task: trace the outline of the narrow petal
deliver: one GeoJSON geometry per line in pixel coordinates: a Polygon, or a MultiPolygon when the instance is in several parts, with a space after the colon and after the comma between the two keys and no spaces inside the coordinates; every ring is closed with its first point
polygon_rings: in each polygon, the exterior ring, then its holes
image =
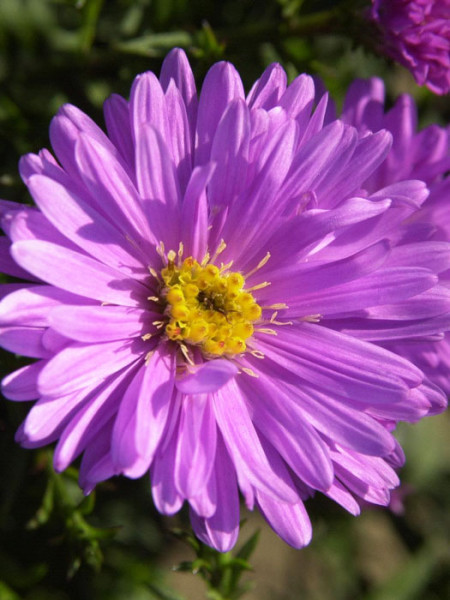
{"type": "Polygon", "coordinates": [[[294,504],[290,504],[276,500],[272,497],[259,491],[257,493],[257,500],[259,508],[270,525],[283,540],[294,548],[302,548],[310,543],[312,536],[312,526],[304,505],[302,501],[298,501],[294,504]]]}
{"type": "Polygon", "coordinates": [[[58,471],[64,470],[100,433],[117,411],[124,392],[127,388],[134,371],[134,366],[130,369],[125,369],[117,373],[112,377],[101,380],[101,384],[87,397],[82,406],[68,423],[60,437],[54,452],[54,468],[58,471]]]}
{"type": "Polygon", "coordinates": [[[3,395],[10,400],[19,401],[25,401],[34,400],[39,397],[39,392],[37,386],[37,380],[40,373],[45,366],[47,361],[40,361],[23,367],[9,374],[2,380],[1,387],[3,395]]]}
{"type": "Polygon", "coordinates": [[[260,78],[256,81],[246,99],[247,103],[250,108],[261,108],[269,110],[278,104],[280,98],[286,90],[287,76],[283,68],[277,63],[271,63],[265,70],[260,78]]]}
{"type": "Polygon", "coordinates": [[[23,424],[21,434],[18,440],[24,447],[33,447],[43,445],[57,439],[70,420],[87,399],[83,391],[65,396],[56,398],[41,397],[33,406],[23,424]]]}
{"type": "Polygon", "coordinates": [[[3,325],[16,325],[40,327],[49,327],[49,313],[54,308],[66,304],[72,305],[85,304],[90,301],[85,298],[81,297],[51,286],[41,285],[33,285],[29,287],[21,287],[4,298],[0,303],[0,323],[3,325]]]}
{"type": "Polygon", "coordinates": [[[204,164],[209,161],[211,145],[217,127],[224,113],[230,102],[235,98],[244,98],[244,92],[242,82],[238,73],[230,63],[220,62],[212,66],[206,76],[203,84],[199,102],[197,125],[198,146],[196,151],[195,164],[200,165],[204,164]]]}
{"type": "Polygon", "coordinates": [[[125,169],[105,147],[82,133],[78,138],[76,146],[76,156],[80,173],[98,210],[113,223],[120,228],[136,247],[140,246],[144,252],[151,252],[151,242],[158,243],[159,239],[155,241],[150,230],[147,218],[144,213],[140,197],[125,169]]]}
{"type": "Polygon", "coordinates": [[[49,319],[50,326],[60,333],[69,338],[81,342],[89,342],[96,343],[137,337],[154,329],[151,323],[153,319],[157,318],[157,314],[137,309],[132,309],[124,307],[104,306],[81,307],[69,306],[62,306],[54,309],[50,312],[49,319]]]}
{"type": "Polygon", "coordinates": [[[75,342],[60,352],[48,362],[42,371],[39,378],[39,389],[42,395],[54,397],[67,394],[102,381],[111,374],[118,372],[144,355],[146,351],[142,352],[143,344],[135,348],[136,343],[112,341],[101,344],[87,344],[75,342]]]}
{"type": "Polygon", "coordinates": [[[216,448],[217,427],[211,405],[211,399],[206,395],[185,397],[181,409],[175,465],[175,482],[180,494],[189,499],[201,493],[210,478],[214,463],[216,448]]]}
{"type": "Polygon", "coordinates": [[[148,294],[148,289],[135,280],[125,276],[120,272],[93,259],[63,247],[44,241],[19,241],[13,244],[11,251],[16,261],[23,267],[46,282],[76,294],[105,302],[127,306],[137,306],[148,294]]]}
{"type": "Polygon", "coordinates": [[[238,368],[233,362],[219,359],[203,362],[199,367],[190,367],[185,374],[178,377],[175,383],[178,390],[185,394],[206,394],[214,392],[218,390],[228,383],[238,373],[238,368]]]}
{"type": "Polygon", "coordinates": [[[182,206],[181,215],[181,222],[183,223],[182,236],[186,256],[192,256],[201,261],[206,254],[208,246],[208,216],[209,208],[208,203],[207,188],[213,173],[214,167],[211,163],[202,167],[196,167],[190,179],[185,195],[182,206]]]}
{"type": "Polygon", "coordinates": [[[108,136],[120,153],[128,166],[131,173],[134,168],[134,158],[135,154],[132,135],[131,136],[129,107],[127,101],[118,94],[113,94],[105,100],[103,108],[108,136]]]}
{"type": "Polygon", "coordinates": [[[33,358],[49,358],[52,354],[46,350],[42,343],[42,338],[44,331],[42,328],[25,327],[17,326],[11,326],[7,327],[0,327],[0,346],[12,353],[33,358]]]}
{"type": "Polygon", "coordinates": [[[196,534],[201,540],[222,552],[227,552],[233,547],[237,540],[239,531],[239,498],[237,485],[232,463],[220,439],[219,441],[213,474],[215,478],[217,489],[217,509],[213,516],[208,518],[202,518],[191,511],[192,524],[196,534]]]}
{"type": "Polygon", "coordinates": [[[225,445],[233,461],[238,476],[239,486],[246,488],[246,480],[257,489],[261,490],[276,498],[290,502],[296,502],[295,494],[271,469],[251,420],[249,412],[235,381],[232,380],[223,388],[214,394],[213,404],[218,426],[224,438],[225,445]]]}
{"type": "Polygon", "coordinates": [[[180,92],[185,104],[190,125],[192,139],[194,139],[194,134],[197,115],[197,94],[195,80],[185,52],[182,49],[176,48],[171,50],[164,60],[161,70],[160,79],[161,84],[164,90],[167,90],[172,80],[180,92]]]}
{"type": "Polygon", "coordinates": [[[134,80],[130,95],[130,113],[133,137],[136,143],[139,136],[142,126],[149,123],[159,134],[163,140],[169,140],[169,128],[167,108],[164,93],[160,83],[154,73],[148,71],[137,76],[134,80]]]}
{"type": "Polygon", "coordinates": [[[99,213],[87,203],[69,191],[62,185],[46,177],[37,175],[30,178],[29,189],[36,203],[50,222],[72,242],[98,260],[115,268],[125,269],[134,273],[141,272],[145,273],[145,269],[141,261],[135,257],[136,251],[123,234],[99,213]]]}
{"type": "Polygon", "coordinates": [[[152,494],[154,502],[156,507],[162,514],[171,515],[175,514],[182,506],[184,499],[178,492],[175,483],[174,475],[175,471],[176,439],[176,434],[171,437],[169,435],[169,442],[165,444],[165,448],[160,447],[155,455],[151,470],[152,494]]]}
{"type": "Polygon", "coordinates": [[[149,468],[158,445],[163,435],[171,404],[174,382],[174,354],[161,346],[154,351],[147,364],[141,366],[122,398],[112,434],[112,459],[116,469],[130,477],[136,478],[142,476],[149,468]]]}

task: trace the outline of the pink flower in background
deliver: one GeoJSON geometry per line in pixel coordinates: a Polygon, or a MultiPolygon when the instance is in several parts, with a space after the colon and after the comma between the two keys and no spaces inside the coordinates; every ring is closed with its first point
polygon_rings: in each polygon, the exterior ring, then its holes
{"type": "Polygon", "coordinates": [[[372,0],[372,5],[371,17],[380,29],[381,37],[381,50],[389,56],[403,65],[411,71],[419,85],[426,85],[429,89],[438,94],[448,93],[450,89],[450,0],[372,0]]]}
{"type": "Polygon", "coordinates": [[[228,63],[216,63],[207,74],[199,98],[185,53],[175,49],[166,57],[159,80],[150,71],[135,78],[129,102],[116,95],[105,102],[106,134],[76,107],[65,105],[51,123],[50,138],[57,161],[47,150],[22,158],[20,169],[37,207],[2,202],[3,271],[30,282],[6,288],[0,307],[0,344],[11,351],[37,360],[4,378],[3,393],[13,401],[36,400],[16,437],[25,448],[55,442],[54,465],[60,471],[81,455],[80,483],[87,493],[99,482],[119,474],[134,478],[149,472],[155,504],[165,514],[175,514],[187,500],[195,533],[205,542],[224,552],[234,546],[239,530],[239,490],[250,510],[257,505],[275,531],[288,543],[298,548],[310,542],[311,526],[303,501],[319,490],[357,515],[360,499],[387,506],[390,491],[400,483],[394,469],[404,461],[401,449],[389,431],[398,420],[413,421],[445,409],[445,396],[411,361],[364,335],[383,324],[385,337],[401,343],[425,335],[434,337],[450,327],[450,295],[442,291],[441,274],[449,268],[449,244],[424,237],[413,222],[429,192],[423,182],[413,179],[367,189],[364,184],[380,169],[392,146],[390,132],[364,133],[341,121],[326,123],[327,97],[312,111],[316,91],[311,78],[302,74],[287,87],[285,71],[278,65],[269,66],[246,98],[238,72],[228,63]]]}
{"type": "MultiPolygon", "coordinates": [[[[410,226],[415,229],[416,240],[434,241],[440,244],[450,242],[450,178],[448,174],[450,167],[450,129],[433,124],[419,131],[417,123],[417,110],[413,99],[407,95],[400,95],[393,108],[386,112],[384,105],[384,83],[379,79],[374,78],[367,80],[357,80],[349,87],[342,113],[342,119],[347,123],[357,127],[363,136],[370,132],[389,130],[393,138],[392,147],[386,159],[362,185],[370,192],[406,179],[417,177],[429,185],[430,195],[423,207],[411,217],[410,226]]],[[[426,373],[430,381],[444,389],[450,395],[450,335],[423,335],[412,341],[403,341],[400,329],[398,340],[395,336],[383,337],[383,330],[379,333],[378,342],[408,358],[426,373]]],[[[434,289],[434,294],[448,295],[450,287],[450,270],[441,273],[441,285],[434,289]]],[[[404,324],[407,328],[409,319],[420,315],[425,316],[427,303],[425,299],[415,308],[410,316],[403,314],[404,324]]],[[[376,334],[372,333],[371,342],[376,340],[376,334]]],[[[380,329],[384,327],[382,319],[380,329]]],[[[400,245],[405,242],[397,240],[400,245]]]]}

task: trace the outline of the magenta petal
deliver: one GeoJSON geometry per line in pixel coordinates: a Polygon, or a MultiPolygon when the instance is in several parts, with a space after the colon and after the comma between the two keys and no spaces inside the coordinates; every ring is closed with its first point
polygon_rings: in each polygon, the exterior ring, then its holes
{"type": "Polygon", "coordinates": [[[24,269],[21,268],[13,259],[10,254],[11,242],[8,238],[4,237],[0,237],[0,271],[5,274],[22,279],[35,281],[34,277],[24,269]]]}
{"type": "Polygon", "coordinates": [[[120,401],[133,373],[134,367],[128,369],[124,369],[112,378],[105,379],[92,393],[86,394],[86,398],[83,404],[66,426],[60,437],[55,449],[53,462],[56,471],[62,471],[91,443],[109,422],[117,411],[120,401]]]}
{"type": "Polygon", "coordinates": [[[305,508],[303,502],[299,501],[294,504],[285,503],[275,500],[266,494],[258,491],[257,496],[258,505],[266,519],[279,536],[287,543],[295,548],[301,548],[307,545],[311,541],[312,533],[312,528],[311,523],[305,508]]]}
{"type": "Polygon", "coordinates": [[[42,342],[44,329],[40,328],[22,327],[17,327],[12,326],[8,327],[0,327],[0,345],[8,351],[24,356],[35,358],[48,358],[52,355],[46,349],[42,342]]]}
{"type": "Polygon", "coordinates": [[[278,104],[279,99],[286,90],[287,76],[283,68],[278,63],[273,63],[267,67],[258,81],[254,85],[248,95],[246,100],[250,108],[262,108],[269,110],[278,104]]]}
{"type": "Polygon", "coordinates": [[[214,394],[214,409],[218,426],[223,436],[227,450],[234,463],[240,487],[247,488],[249,483],[253,486],[275,497],[288,502],[296,502],[296,497],[292,490],[271,468],[251,419],[249,410],[235,381],[230,381],[226,386],[214,394]]]}
{"type": "Polygon", "coordinates": [[[208,199],[206,189],[214,170],[214,164],[209,164],[202,167],[196,167],[192,175],[184,197],[181,212],[181,222],[183,223],[182,236],[186,255],[196,257],[199,261],[203,260],[208,248],[208,199]]]}
{"type": "Polygon", "coordinates": [[[170,408],[173,389],[174,369],[174,354],[162,347],[154,351],[147,364],[141,366],[125,393],[116,418],[112,435],[112,459],[116,469],[130,477],[136,478],[142,476],[149,468],[155,452],[163,435],[170,408]]]}
{"type": "Polygon", "coordinates": [[[34,240],[17,242],[13,245],[11,250],[16,261],[46,282],[76,294],[85,296],[105,302],[128,306],[135,306],[141,298],[145,298],[148,291],[142,284],[118,271],[78,252],[47,242],[34,240]]]}
{"type": "Polygon", "coordinates": [[[39,379],[39,389],[42,395],[55,396],[68,394],[79,389],[90,386],[117,372],[128,365],[141,358],[142,352],[132,346],[131,342],[113,341],[100,344],[86,344],[79,342],[74,342],[69,346],[65,348],[49,361],[41,373],[39,379]]]}
{"type": "Polygon", "coordinates": [[[239,531],[239,499],[237,486],[232,464],[222,443],[218,443],[217,456],[212,477],[215,477],[217,488],[217,508],[214,514],[208,518],[202,518],[191,510],[191,518],[193,527],[196,534],[201,540],[222,552],[228,552],[236,543],[239,531]]]}
{"type": "Polygon", "coordinates": [[[133,256],[134,250],[121,232],[99,213],[83,200],[67,190],[64,186],[49,178],[37,175],[30,178],[29,188],[36,202],[49,221],[71,241],[85,251],[98,260],[115,268],[134,268],[134,270],[144,270],[142,263],[133,256]]]}
{"type": "Polygon", "coordinates": [[[104,108],[105,121],[109,137],[120,153],[131,170],[133,170],[135,153],[129,122],[129,106],[125,99],[117,94],[112,94],[104,103],[104,108]]]}
{"type": "Polygon", "coordinates": [[[178,438],[175,467],[175,480],[177,488],[182,495],[188,499],[202,493],[202,490],[206,485],[210,477],[214,462],[216,450],[217,427],[211,405],[211,399],[206,395],[201,396],[191,396],[183,398],[178,433],[178,438]]]}
{"type": "Polygon", "coordinates": [[[37,387],[37,380],[40,373],[46,364],[46,361],[40,361],[23,367],[11,373],[4,378],[1,383],[2,394],[7,398],[16,401],[24,401],[35,400],[40,396],[37,387]]]}
{"type": "Polygon", "coordinates": [[[165,103],[165,97],[160,83],[154,73],[148,71],[136,77],[131,90],[130,99],[130,119],[132,127],[132,131],[135,143],[139,137],[142,126],[149,123],[159,134],[163,140],[170,140],[167,107],[165,103]]]}
{"type": "Polygon", "coordinates": [[[215,392],[225,385],[237,374],[238,370],[237,366],[233,362],[222,359],[217,359],[212,361],[206,361],[197,367],[189,366],[186,373],[178,377],[175,382],[177,389],[184,394],[205,394],[215,392]]]}
{"type": "Polygon", "coordinates": [[[0,304],[0,323],[3,325],[11,325],[18,324],[37,327],[47,327],[49,324],[49,314],[53,308],[66,303],[72,305],[89,302],[88,300],[51,286],[39,285],[33,285],[29,287],[22,287],[14,291],[3,299],[0,304]]]}
{"type": "Polygon", "coordinates": [[[25,447],[33,447],[37,445],[43,445],[57,438],[61,434],[63,429],[68,423],[70,419],[83,404],[85,397],[84,392],[78,392],[70,395],[56,398],[50,398],[42,397],[34,404],[22,426],[21,444],[25,447]]]}
{"type": "Polygon", "coordinates": [[[230,101],[236,98],[244,98],[244,92],[242,82],[239,75],[235,69],[230,63],[222,62],[214,64],[206,75],[199,100],[197,126],[198,145],[195,157],[195,164],[200,165],[205,164],[208,160],[212,141],[217,127],[230,101]]]}
{"type": "Polygon", "coordinates": [[[139,337],[153,329],[151,322],[158,314],[126,307],[106,306],[83,306],[79,307],[69,306],[59,306],[50,311],[48,322],[50,326],[63,335],[73,340],[93,343],[139,337]]]}
{"type": "Polygon", "coordinates": [[[197,95],[194,77],[186,55],[184,51],[178,48],[174,48],[169,53],[164,60],[161,70],[160,79],[163,89],[167,90],[171,82],[174,82],[185,104],[191,128],[191,136],[194,137],[194,131],[197,115],[197,95]]]}
{"type": "Polygon", "coordinates": [[[167,441],[164,448],[160,446],[155,456],[151,469],[152,493],[155,505],[161,513],[169,515],[175,514],[182,506],[184,499],[177,490],[174,477],[175,469],[176,441],[175,435],[167,441]]]}

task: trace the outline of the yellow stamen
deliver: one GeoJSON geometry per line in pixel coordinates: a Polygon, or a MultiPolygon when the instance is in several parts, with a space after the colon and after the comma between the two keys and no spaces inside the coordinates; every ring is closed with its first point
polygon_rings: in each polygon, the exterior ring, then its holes
{"type": "Polygon", "coordinates": [[[274,330],[269,328],[257,328],[256,330],[257,332],[269,335],[272,335],[276,336],[277,334],[278,333],[274,330]]]}
{"type": "Polygon", "coordinates": [[[290,308],[284,303],[274,303],[276,304],[269,305],[265,305],[261,306],[262,309],[273,310],[281,310],[290,308]]]}
{"type": "Polygon", "coordinates": [[[214,263],[215,259],[224,251],[227,245],[226,244],[224,241],[225,240],[221,240],[218,247],[212,256],[210,260],[210,262],[214,263]]]}
{"type": "MultiPolygon", "coordinates": [[[[208,253],[200,264],[192,257],[185,258],[179,265],[175,265],[176,254],[171,250],[167,253],[168,265],[161,270],[160,277],[162,281],[161,300],[167,305],[164,312],[167,321],[156,321],[152,324],[158,328],[165,327],[164,333],[170,340],[178,342],[180,346],[197,346],[206,358],[213,358],[221,356],[231,357],[243,353],[247,350],[247,340],[253,335],[255,322],[260,320],[262,310],[249,290],[244,290],[245,279],[241,273],[225,271],[209,261],[208,253]]],[[[214,257],[225,249],[225,243],[221,241],[214,257]]]]}
{"type": "Polygon", "coordinates": [[[308,322],[317,323],[321,320],[322,316],[321,314],[315,314],[313,315],[305,316],[298,319],[298,321],[304,321],[308,322]]]}
{"type": "Polygon", "coordinates": [[[261,289],[262,289],[271,285],[271,282],[262,282],[262,283],[255,285],[249,288],[246,288],[246,291],[255,291],[261,289]]]}
{"type": "Polygon", "coordinates": [[[244,367],[241,367],[241,371],[252,377],[257,378],[259,377],[252,369],[244,367]]]}
{"type": "Polygon", "coordinates": [[[245,277],[248,278],[267,263],[271,256],[270,252],[267,252],[267,253],[264,258],[260,261],[256,267],[247,273],[246,273],[245,277]]]}

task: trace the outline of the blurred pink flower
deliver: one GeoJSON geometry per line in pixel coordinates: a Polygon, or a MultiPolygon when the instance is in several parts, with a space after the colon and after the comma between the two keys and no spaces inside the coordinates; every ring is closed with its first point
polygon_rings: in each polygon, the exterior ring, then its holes
{"type": "Polygon", "coordinates": [[[372,0],[371,18],[375,21],[381,31],[383,52],[406,67],[411,71],[419,85],[424,85],[437,94],[446,94],[450,88],[450,0],[372,0]]]}

